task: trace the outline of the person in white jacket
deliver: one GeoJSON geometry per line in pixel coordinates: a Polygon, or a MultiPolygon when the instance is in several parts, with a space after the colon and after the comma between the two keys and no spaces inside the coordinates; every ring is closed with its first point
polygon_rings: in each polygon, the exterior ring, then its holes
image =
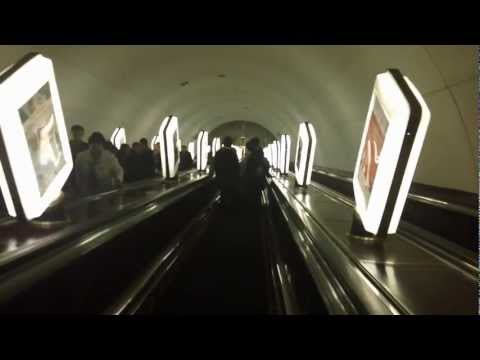
{"type": "Polygon", "coordinates": [[[123,183],[124,173],[123,169],[115,155],[105,149],[106,140],[102,134],[98,132],[94,132],[90,137],[88,141],[89,145],[89,149],[78,154],[75,163],[75,167],[76,185],[81,195],[88,195],[112,190],[118,187],[123,183]]]}

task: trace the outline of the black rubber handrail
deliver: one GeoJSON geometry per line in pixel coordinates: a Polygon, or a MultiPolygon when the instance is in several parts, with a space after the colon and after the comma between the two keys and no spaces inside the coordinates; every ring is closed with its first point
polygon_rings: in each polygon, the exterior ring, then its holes
{"type": "MultiPolygon", "coordinates": [[[[437,241],[420,236],[417,229],[411,229],[412,226],[402,221],[400,224],[398,231],[398,235],[414,245],[421,248],[448,265],[462,271],[470,277],[478,277],[479,275],[476,259],[467,256],[463,253],[459,253],[457,248],[448,247],[448,243],[437,241]]],[[[349,207],[354,208],[354,204],[353,200],[336,191],[316,183],[312,183],[312,188],[317,190],[326,194],[331,198],[344,204],[349,207]]]]}
{"type": "Polygon", "coordinates": [[[117,315],[135,315],[143,305],[149,296],[162,282],[181,260],[192,246],[193,246],[206,230],[214,203],[218,202],[219,197],[217,194],[199,213],[195,218],[190,221],[184,228],[169,244],[145,269],[128,287],[115,301],[115,302],[104,311],[104,314],[117,315]]]}
{"type": "Polygon", "coordinates": [[[288,267],[280,253],[278,239],[273,220],[271,200],[276,201],[271,194],[271,187],[269,186],[261,192],[261,199],[264,225],[265,229],[264,240],[266,248],[266,259],[268,270],[268,279],[271,281],[273,301],[272,312],[277,315],[291,315],[302,314],[299,307],[294,285],[292,282],[292,277],[289,272],[288,267]]]}
{"type": "Polygon", "coordinates": [[[340,280],[335,274],[326,260],[314,244],[314,237],[301,220],[297,218],[296,214],[291,205],[286,201],[279,200],[284,197],[278,193],[277,184],[273,189],[272,193],[276,201],[280,206],[281,213],[283,220],[287,223],[296,244],[299,249],[317,287],[320,296],[323,300],[329,314],[336,315],[351,315],[365,313],[365,309],[361,305],[358,300],[352,298],[340,280]]]}
{"type": "MultiPolygon", "coordinates": [[[[427,204],[433,207],[437,208],[441,208],[447,210],[451,212],[460,213],[469,216],[474,217],[478,217],[478,210],[472,208],[438,199],[428,196],[421,195],[419,194],[409,193],[407,197],[408,199],[427,204]]],[[[351,183],[353,182],[352,177],[332,172],[318,167],[314,167],[313,171],[333,178],[341,180],[345,182],[351,183]]]]}
{"type": "MultiPolygon", "coordinates": [[[[69,205],[70,207],[77,206],[82,204],[100,200],[115,196],[133,190],[139,190],[164,183],[164,179],[160,177],[154,177],[142,180],[131,183],[123,184],[119,187],[115,189],[90,195],[79,197],[65,197],[64,200],[72,201],[69,205]]],[[[16,222],[16,219],[4,214],[0,215],[0,225],[5,225],[16,222]]],[[[193,169],[180,172],[179,171],[178,178],[181,178],[198,171],[193,169]]],[[[52,206],[46,211],[51,211],[58,207],[63,205],[62,203],[58,203],[52,206]]]]}
{"type": "Polygon", "coordinates": [[[90,231],[95,228],[111,221],[117,217],[121,217],[134,211],[148,204],[170,196],[175,193],[181,191],[185,188],[200,182],[205,182],[209,181],[208,177],[204,176],[194,180],[181,183],[177,186],[163,191],[161,193],[137,200],[125,205],[122,209],[115,212],[102,215],[87,222],[79,224],[73,224],[65,227],[51,234],[44,237],[41,241],[37,241],[33,244],[31,246],[19,248],[18,251],[11,252],[0,255],[0,272],[7,265],[14,262],[18,259],[44,248],[52,244],[54,244],[61,239],[71,237],[77,234],[82,234],[90,231]]]}
{"type": "Polygon", "coordinates": [[[67,265],[109,241],[133,226],[153,216],[186,196],[208,182],[208,177],[171,189],[129,211],[123,211],[110,219],[94,226],[90,226],[89,230],[85,231],[85,225],[80,232],[76,229],[61,233],[64,237],[68,237],[70,241],[55,241],[56,246],[48,248],[47,251],[37,252],[26,261],[15,266],[10,266],[0,277],[0,302],[8,301],[19,292],[67,265]]]}

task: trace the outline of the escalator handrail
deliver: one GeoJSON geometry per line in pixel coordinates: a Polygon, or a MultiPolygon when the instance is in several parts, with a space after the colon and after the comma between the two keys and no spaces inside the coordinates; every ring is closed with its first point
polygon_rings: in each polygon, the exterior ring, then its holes
{"type": "MultiPolygon", "coordinates": [[[[208,222],[209,213],[214,203],[218,201],[219,197],[217,194],[212,201],[200,211],[200,213],[184,227],[184,228],[154,260],[146,268],[115,301],[115,302],[104,311],[104,314],[115,315],[134,315],[143,304],[145,300],[159,283],[177,262],[184,252],[186,247],[191,244],[185,244],[185,237],[190,233],[193,228],[197,229],[201,224],[208,222]]],[[[189,238],[187,242],[193,243],[202,235],[198,231],[194,233],[195,239],[189,238]]]]}
{"type": "MultiPolygon", "coordinates": [[[[119,195],[132,190],[139,190],[148,187],[161,184],[165,182],[165,179],[158,177],[152,177],[152,178],[141,180],[134,182],[125,184],[115,189],[104,192],[94,194],[75,199],[70,199],[73,200],[71,204],[69,204],[70,207],[77,206],[82,204],[100,200],[119,195]]],[[[195,170],[190,170],[183,172],[179,172],[179,178],[189,175],[197,171],[195,170]]]]}
{"type": "MultiPolygon", "coordinates": [[[[100,200],[115,196],[132,190],[137,190],[154,185],[162,184],[166,180],[160,177],[159,177],[153,177],[151,178],[121,185],[120,187],[104,192],[97,193],[90,195],[79,197],[74,197],[68,198],[70,207],[77,206],[82,204],[100,200]]],[[[4,215],[2,214],[0,218],[0,226],[8,225],[17,221],[16,218],[11,217],[8,215],[4,215]]],[[[179,173],[178,177],[180,178],[197,172],[197,170],[193,169],[191,170],[183,171],[179,173]]],[[[55,208],[64,205],[61,203],[53,205],[47,210],[54,210],[55,208]]]]}
{"type": "MultiPolygon", "coordinates": [[[[399,314],[411,314],[411,311],[398,301],[389,291],[364,269],[352,253],[309,211],[303,203],[293,196],[294,201],[300,205],[300,210],[310,218],[321,230],[324,234],[326,240],[329,240],[337,250],[337,254],[341,257],[335,260],[335,266],[338,266],[338,263],[345,263],[341,268],[346,268],[350,267],[358,271],[356,275],[363,279],[368,287],[374,289],[373,291],[376,297],[368,297],[363,300],[355,299],[351,296],[347,296],[358,313],[370,312],[366,307],[365,303],[372,309],[380,307],[383,308],[382,313],[386,313],[394,315],[399,314]],[[378,299],[373,302],[371,300],[378,299]]],[[[356,282],[336,280],[341,284],[341,288],[345,289],[345,293],[358,284],[356,282]]],[[[311,239],[315,238],[300,219],[301,223],[299,227],[302,231],[306,232],[311,239]]],[[[318,246],[316,242],[312,241],[312,248],[319,254],[321,254],[321,250],[317,248],[318,246]]],[[[318,261],[325,261],[328,267],[330,264],[320,255],[318,261]]],[[[293,212],[297,212],[289,202],[288,205],[293,212]]],[[[280,185],[285,188],[288,193],[290,190],[286,188],[284,184],[277,185],[277,189],[280,185]]],[[[314,262],[310,262],[308,266],[318,266],[314,262]]],[[[332,277],[337,278],[332,271],[332,277]]]]}
{"type": "Polygon", "coordinates": [[[269,196],[271,193],[271,186],[268,182],[268,187],[261,192],[261,200],[265,225],[267,226],[270,233],[265,240],[267,261],[269,274],[269,277],[272,282],[274,302],[274,313],[285,315],[294,315],[300,313],[294,287],[290,279],[288,271],[278,248],[278,241],[274,233],[275,229],[272,218],[270,198],[274,201],[273,196],[269,196]]]}
{"type": "Polygon", "coordinates": [[[328,263],[314,245],[313,236],[304,224],[300,221],[295,221],[289,216],[287,208],[284,203],[280,200],[276,190],[271,191],[280,207],[283,218],[287,223],[295,240],[298,236],[296,243],[303,255],[304,260],[317,286],[319,293],[325,304],[329,314],[342,315],[349,315],[363,313],[364,311],[357,301],[350,298],[342,283],[333,272],[328,263]],[[308,254],[311,254],[313,258],[309,258],[308,254]]]}
{"type": "MultiPolygon", "coordinates": [[[[398,230],[398,235],[413,245],[422,249],[448,265],[452,266],[461,271],[470,277],[478,277],[480,271],[477,266],[473,258],[464,256],[464,252],[458,254],[459,249],[448,248],[450,252],[445,249],[448,245],[444,244],[440,245],[422,238],[409,229],[405,229],[405,226],[402,221],[402,225],[398,230]],[[454,250],[453,254],[449,253],[454,250]]],[[[322,192],[335,200],[343,203],[347,206],[352,208],[356,207],[354,201],[348,197],[332,189],[330,189],[322,185],[312,182],[312,187],[317,190],[322,192]]]]}
{"type": "MultiPolygon", "coordinates": [[[[438,199],[428,196],[421,195],[419,194],[409,193],[407,197],[411,200],[429,205],[436,208],[441,208],[447,210],[451,212],[460,213],[467,216],[476,217],[478,216],[478,210],[467,207],[462,205],[456,204],[438,199]]],[[[353,183],[352,177],[336,174],[332,172],[318,167],[314,167],[313,171],[330,177],[344,181],[344,182],[353,183]]]]}
{"type": "Polygon", "coordinates": [[[115,219],[121,217],[128,216],[137,212],[140,212],[151,203],[160,202],[164,200],[168,201],[169,198],[177,193],[182,193],[209,180],[206,176],[182,183],[175,187],[166,190],[158,194],[154,194],[146,198],[130,203],[117,212],[100,216],[85,223],[75,224],[59,230],[47,236],[40,241],[36,241],[31,247],[22,247],[17,251],[7,253],[0,255],[0,270],[6,266],[10,267],[17,260],[40,250],[48,247],[64,238],[69,238],[92,231],[99,226],[106,224],[115,224],[115,219]]]}
{"type": "Polygon", "coordinates": [[[45,254],[41,254],[31,259],[26,263],[9,270],[0,276],[0,301],[3,303],[12,298],[21,291],[29,287],[38,281],[66,266],[76,260],[88,254],[95,249],[113,239],[119,234],[158,213],[200,187],[206,178],[202,179],[183,187],[184,191],[176,192],[170,191],[171,197],[157,197],[157,202],[153,201],[146,203],[135,211],[118,216],[110,221],[92,229],[88,232],[81,235],[74,236],[72,240],[62,244],[50,250],[45,254]]]}

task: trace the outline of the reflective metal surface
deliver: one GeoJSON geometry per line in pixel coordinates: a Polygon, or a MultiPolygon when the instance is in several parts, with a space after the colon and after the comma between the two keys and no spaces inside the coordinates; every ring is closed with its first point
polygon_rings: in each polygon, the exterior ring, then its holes
{"type": "Polygon", "coordinates": [[[275,309],[273,309],[274,314],[291,315],[300,314],[301,312],[299,308],[291,273],[287,263],[284,260],[281,255],[276,231],[273,223],[269,192],[269,188],[265,188],[261,194],[261,200],[265,227],[264,232],[267,261],[272,282],[275,309]]]}
{"type": "MultiPolygon", "coordinates": [[[[111,192],[100,194],[70,202],[67,201],[64,205],[56,209],[60,217],[69,220],[52,227],[35,224],[35,222],[23,223],[13,220],[0,224],[0,267],[5,265],[15,260],[65,238],[75,233],[83,234],[89,229],[142,206],[199,181],[206,179],[206,175],[200,175],[195,172],[190,172],[179,176],[178,182],[165,183],[160,180],[146,181],[111,192]]],[[[39,217],[38,221],[43,220],[39,217]]]]}
{"type": "Polygon", "coordinates": [[[303,226],[294,221],[296,217],[290,212],[288,212],[288,207],[282,205],[282,201],[274,190],[274,196],[280,205],[283,218],[286,221],[296,243],[314,280],[319,293],[327,309],[329,314],[340,315],[355,314],[359,313],[355,306],[331,269],[324,259],[322,255],[315,246],[312,234],[303,226]]]}
{"type": "MultiPolygon", "coordinates": [[[[447,210],[464,214],[470,216],[477,217],[479,212],[475,209],[470,208],[457,204],[455,204],[430,197],[412,193],[409,193],[407,198],[415,201],[420,202],[433,206],[443,208],[447,210]]],[[[332,172],[321,169],[317,167],[313,171],[333,178],[341,180],[348,183],[354,182],[350,176],[337,174],[332,172]]]]}
{"type": "Polygon", "coordinates": [[[99,222],[91,221],[83,223],[81,227],[71,226],[54,233],[48,234],[42,237],[37,228],[36,235],[21,233],[17,236],[13,232],[7,241],[2,240],[3,252],[0,256],[1,265],[0,270],[0,302],[4,302],[16,295],[20,291],[68,264],[75,259],[88,253],[114,238],[119,234],[159,212],[171,204],[177,201],[204,184],[206,177],[190,174],[176,184],[164,187],[142,201],[134,201],[133,205],[129,203],[124,204],[122,211],[109,211],[109,217],[103,216],[103,220],[99,222]],[[36,256],[29,260],[28,263],[16,265],[15,267],[5,266],[12,262],[34,251],[36,256]],[[55,247],[46,252],[38,251],[51,243],[55,243],[55,247]]]}
{"type": "Polygon", "coordinates": [[[348,233],[353,217],[353,210],[351,200],[337,196],[320,186],[313,186],[308,189],[308,193],[304,194],[294,186],[294,178],[274,180],[280,191],[295,210],[313,236],[316,248],[321,252],[335,272],[341,274],[344,281],[367,308],[369,313],[378,314],[398,313],[413,314],[478,314],[478,264],[476,271],[468,271],[405,238],[401,235],[393,235],[382,241],[378,239],[367,241],[352,238],[348,233]]]}
{"type": "Polygon", "coordinates": [[[194,240],[198,239],[208,224],[208,216],[213,203],[218,202],[219,196],[217,196],[199,213],[169,245],[162,253],[158,255],[154,261],[146,267],[146,269],[128,288],[110,308],[105,311],[105,314],[111,314],[115,315],[126,314],[132,315],[136,313],[145,301],[149,295],[166,275],[176,264],[194,240]]]}

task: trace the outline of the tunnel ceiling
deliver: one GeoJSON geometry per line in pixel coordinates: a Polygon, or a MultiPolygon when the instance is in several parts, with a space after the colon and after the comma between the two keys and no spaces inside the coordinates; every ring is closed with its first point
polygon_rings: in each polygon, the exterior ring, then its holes
{"type": "Polygon", "coordinates": [[[219,137],[222,139],[226,136],[232,137],[233,143],[236,145],[245,145],[247,140],[256,136],[259,139],[262,146],[264,146],[274,141],[276,137],[268,130],[262,126],[256,123],[244,121],[231,121],[220,125],[214,129],[209,134],[209,139],[211,142],[214,137],[219,137]]]}
{"type": "Polygon", "coordinates": [[[122,125],[126,128],[128,141],[155,135],[164,116],[174,114],[179,117],[181,138],[191,139],[200,128],[213,129],[226,122],[240,120],[257,123],[275,134],[285,132],[295,135],[300,122],[308,120],[315,125],[319,141],[314,161],[318,165],[347,170],[353,168],[375,75],[391,67],[397,67],[415,83],[432,111],[432,122],[416,175],[416,181],[436,185],[477,192],[476,169],[476,63],[477,47],[473,46],[329,46],[0,46],[0,67],[8,66],[29,51],[37,51],[51,58],[54,63],[67,125],[78,123],[84,125],[88,132],[99,130],[109,136],[116,126],[122,125]],[[446,172],[444,162],[449,162],[453,168],[446,172]]]}

